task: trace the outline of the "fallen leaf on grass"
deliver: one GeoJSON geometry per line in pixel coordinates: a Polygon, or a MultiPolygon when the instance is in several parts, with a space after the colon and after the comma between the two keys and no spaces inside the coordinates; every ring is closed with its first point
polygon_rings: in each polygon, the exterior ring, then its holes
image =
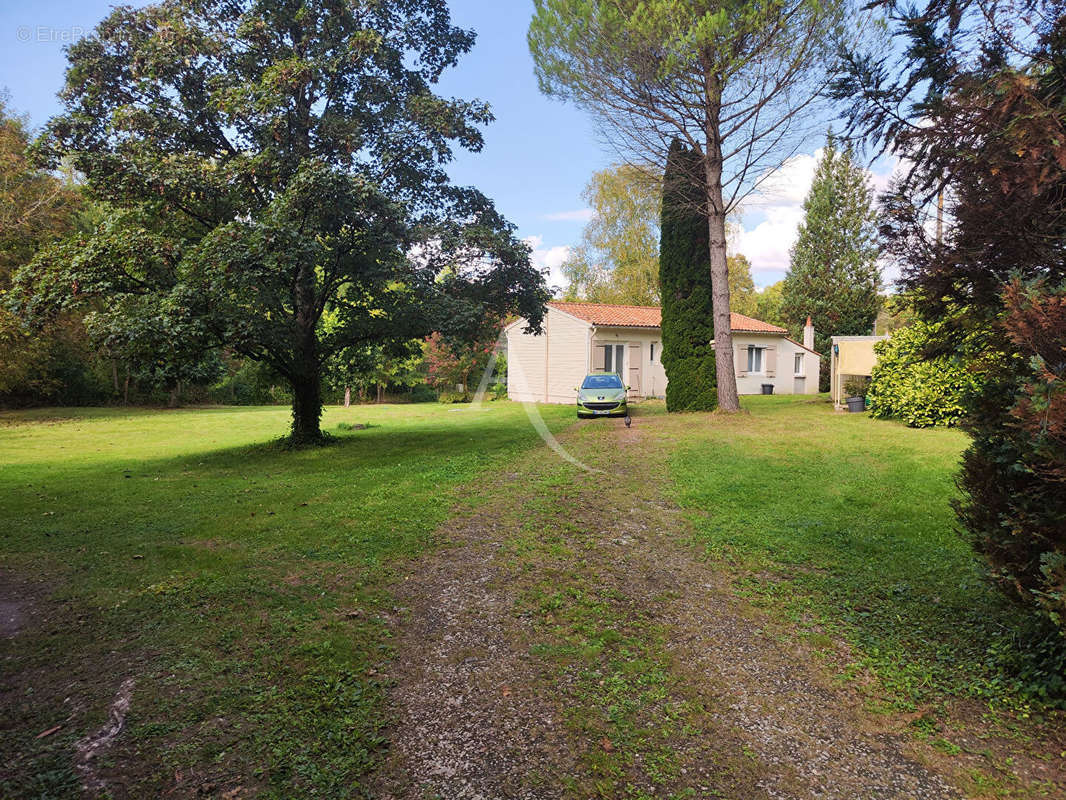
{"type": "Polygon", "coordinates": [[[51,735],[55,733],[61,729],[63,725],[57,725],[40,733],[34,739],[41,739],[51,735]]]}
{"type": "Polygon", "coordinates": [[[601,742],[602,747],[605,752],[612,752],[614,749],[613,745],[609,739],[605,737],[601,742]]]}

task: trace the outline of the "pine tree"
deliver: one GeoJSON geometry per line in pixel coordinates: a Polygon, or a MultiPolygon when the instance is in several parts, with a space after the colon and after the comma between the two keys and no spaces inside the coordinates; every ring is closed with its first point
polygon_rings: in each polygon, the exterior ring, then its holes
{"type": "Polygon", "coordinates": [[[714,337],[711,276],[708,245],[709,232],[706,217],[698,211],[699,205],[692,195],[698,196],[701,188],[693,183],[691,176],[698,171],[701,157],[675,139],[671,146],[664,177],[661,230],[660,263],[660,289],[662,304],[662,362],[668,378],[666,399],[668,411],[708,411],[717,408],[716,359],[711,341],[714,337]]]}
{"type": "MultiPolygon", "coordinates": [[[[831,336],[870,334],[882,303],[880,270],[877,263],[878,256],[876,218],[872,193],[863,170],[856,162],[850,149],[838,150],[830,134],[804,205],[805,218],[791,253],[791,266],[783,286],[782,313],[794,337],[800,339],[805,321],[810,315],[816,331],[815,349],[828,356],[831,336]]],[[[827,356],[822,362],[821,392],[829,389],[829,360],[827,356]]]]}

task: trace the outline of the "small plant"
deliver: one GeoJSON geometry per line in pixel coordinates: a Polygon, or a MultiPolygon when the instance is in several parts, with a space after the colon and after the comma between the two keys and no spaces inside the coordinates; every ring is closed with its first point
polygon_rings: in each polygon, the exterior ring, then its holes
{"type": "Polygon", "coordinates": [[[342,422],[337,425],[337,429],[343,431],[365,430],[371,427],[370,423],[362,424],[355,424],[342,422]]]}
{"type": "Polygon", "coordinates": [[[845,381],[844,386],[845,397],[865,397],[870,384],[870,379],[865,376],[853,376],[845,381]]]}
{"type": "Polygon", "coordinates": [[[462,391],[442,391],[438,397],[438,402],[445,404],[451,404],[468,403],[472,400],[468,392],[462,391]]]}

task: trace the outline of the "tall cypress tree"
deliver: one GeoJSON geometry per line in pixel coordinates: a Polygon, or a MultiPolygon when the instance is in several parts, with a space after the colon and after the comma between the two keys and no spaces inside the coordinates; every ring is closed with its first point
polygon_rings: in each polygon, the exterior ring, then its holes
{"type": "Polygon", "coordinates": [[[709,231],[706,216],[698,210],[701,206],[701,184],[695,179],[702,171],[702,158],[675,139],[671,146],[664,176],[660,255],[660,291],[662,303],[662,362],[668,378],[666,399],[668,411],[712,411],[718,406],[715,353],[711,342],[714,337],[711,274],[708,243],[709,231]]]}
{"type": "MultiPolygon", "coordinates": [[[[791,265],[783,286],[782,312],[794,337],[800,339],[806,318],[811,316],[816,332],[815,349],[827,357],[832,335],[870,335],[882,304],[880,271],[877,262],[878,255],[876,217],[871,190],[864,171],[855,161],[850,150],[838,150],[830,136],[816,171],[812,185],[804,204],[805,217],[791,255],[791,265]]],[[[829,389],[829,357],[822,359],[821,392],[829,389]]]]}

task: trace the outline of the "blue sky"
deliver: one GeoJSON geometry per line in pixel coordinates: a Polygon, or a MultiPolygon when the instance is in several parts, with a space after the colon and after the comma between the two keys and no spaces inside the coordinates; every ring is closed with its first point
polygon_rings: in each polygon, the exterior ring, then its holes
{"type": "MultiPolygon", "coordinates": [[[[610,155],[596,138],[588,118],[577,109],[546,98],[538,90],[524,36],[532,13],[532,0],[450,0],[455,23],[478,32],[477,46],[442,81],[441,92],[452,96],[484,99],[491,105],[497,121],[485,131],[485,149],[479,154],[460,153],[450,172],[458,183],[475,185],[495,200],[502,212],[517,225],[521,236],[531,241],[537,263],[551,270],[558,284],[558,265],[565,259],[567,248],[579,242],[583,221],[581,192],[591,173],[611,163],[610,155]]],[[[60,109],[56,94],[61,87],[66,64],[63,45],[91,30],[114,4],[105,0],[39,0],[35,3],[4,2],[0,8],[0,87],[9,93],[12,110],[29,115],[32,125],[39,126],[60,109]]],[[[734,245],[753,261],[755,283],[765,285],[783,278],[788,249],[800,218],[799,206],[811,180],[816,142],[783,168],[773,191],[752,203],[739,221],[743,229],[734,245]]]]}

